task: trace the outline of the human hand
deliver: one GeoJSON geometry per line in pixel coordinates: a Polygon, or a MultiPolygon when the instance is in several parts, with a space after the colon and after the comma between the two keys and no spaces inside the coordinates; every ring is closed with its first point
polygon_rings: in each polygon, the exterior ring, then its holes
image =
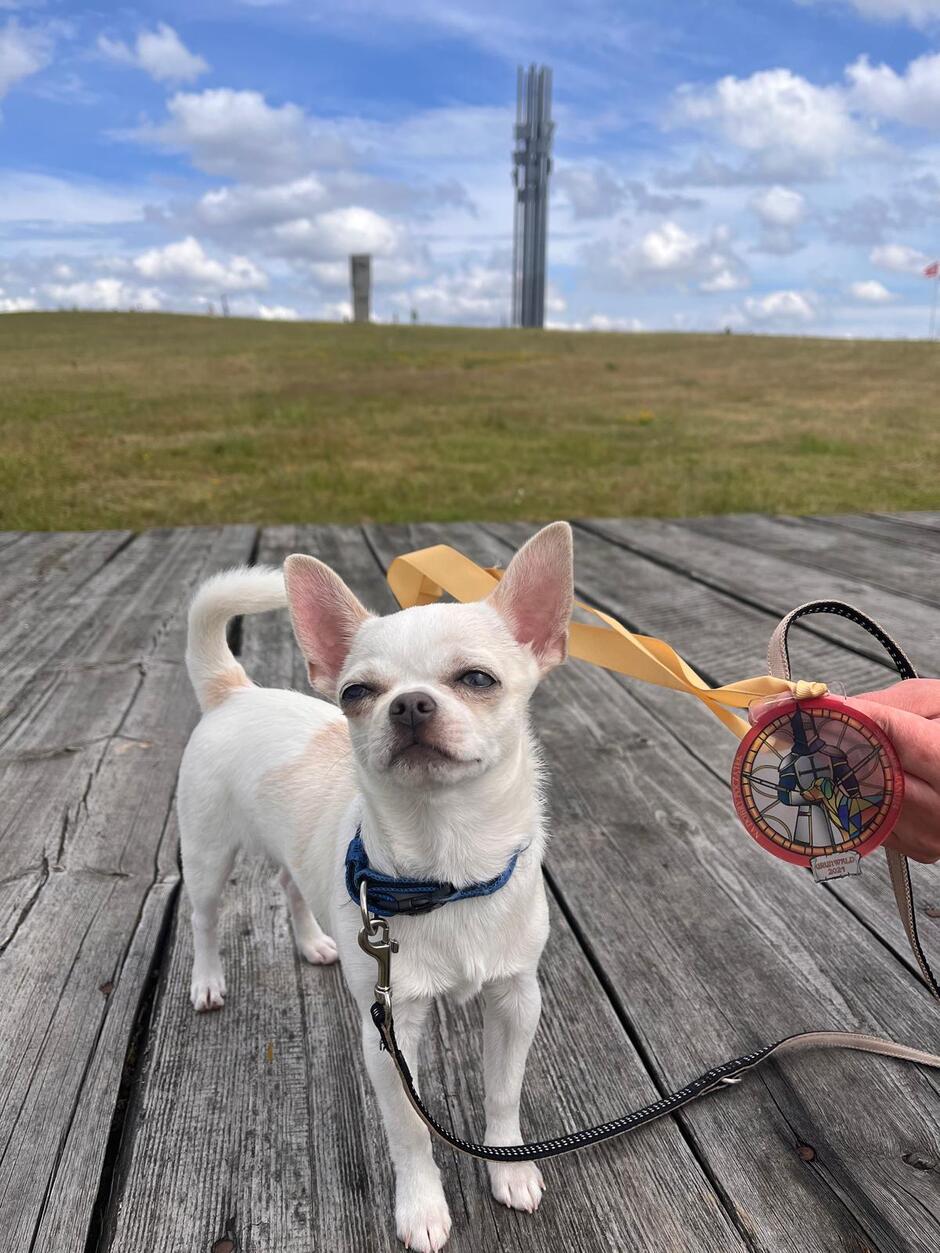
{"type": "Polygon", "coordinates": [[[898,823],[885,845],[919,862],[931,863],[940,860],[940,679],[911,679],[902,681],[888,688],[848,698],[847,704],[865,714],[882,729],[893,743],[905,775],[904,801],[898,823]]]}

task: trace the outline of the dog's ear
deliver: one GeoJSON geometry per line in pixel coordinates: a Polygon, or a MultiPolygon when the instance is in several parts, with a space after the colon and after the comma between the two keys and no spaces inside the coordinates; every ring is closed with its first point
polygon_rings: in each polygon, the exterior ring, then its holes
{"type": "Polygon", "coordinates": [[[568,631],[573,605],[573,549],[571,527],[565,522],[555,522],[536,533],[513,557],[496,589],[489,596],[489,601],[504,617],[517,641],[530,647],[543,673],[566,660],[568,631]]]}
{"type": "Polygon", "coordinates": [[[354,637],[362,623],[371,616],[341,578],[325,564],[310,556],[295,554],[285,559],[284,572],[290,613],[296,640],[306,660],[311,684],[332,695],[354,637]]]}

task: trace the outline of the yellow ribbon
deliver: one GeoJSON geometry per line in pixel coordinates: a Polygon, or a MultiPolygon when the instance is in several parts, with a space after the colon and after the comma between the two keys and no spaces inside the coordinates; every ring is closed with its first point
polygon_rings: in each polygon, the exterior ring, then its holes
{"type": "MultiPolygon", "coordinates": [[[[731,685],[712,688],[666,643],[653,637],[635,635],[612,617],[577,600],[576,606],[601,622],[600,626],[572,622],[569,633],[569,655],[630,677],[695,696],[729,729],[740,737],[748,730],[748,722],[729,710],[747,709],[754,700],[790,693],[799,701],[825,695],[826,684],[787,680],[767,675],[753,677],[731,685]]],[[[448,545],[437,545],[394,558],[387,574],[388,583],[402,608],[433,603],[445,593],[462,602],[479,601],[491,593],[503,575],[500,569],[485,569],[448,545]]]]}

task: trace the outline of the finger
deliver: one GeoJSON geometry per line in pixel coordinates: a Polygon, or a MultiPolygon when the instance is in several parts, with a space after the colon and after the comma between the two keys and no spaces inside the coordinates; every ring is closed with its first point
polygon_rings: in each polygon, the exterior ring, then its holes
{"type": "Polygon", "coordinates": [[[933,679],[918,679],[903,680],[886,688],[858,694],[854,699],[873,701],[880,704],[908,711],[929,719],[940,718],[940,681],[933,679]]]}
{"type": "Polygon", "coordinates": [[[895,831],[885,842],[884,846],[900,853],[919,863],[926,864],[933,864],[940,861],[940,847],[916,835],[908,838],[895,831]]]}
{"type": "Polygon", "coordinates": [[[856,698],[846,700],[846,705],[869,717],[890,739],[906,774],[913,775],[940,790],[940,723],[906,711],[872,701],[856,698]]]}
{"type": "Polygon", "coordinates": [[[922,780],[912,776],[906,776],[904,802],[898,822],[886,844],[921,862],[932,862],[940,860],[940,796],[922,780]]]}

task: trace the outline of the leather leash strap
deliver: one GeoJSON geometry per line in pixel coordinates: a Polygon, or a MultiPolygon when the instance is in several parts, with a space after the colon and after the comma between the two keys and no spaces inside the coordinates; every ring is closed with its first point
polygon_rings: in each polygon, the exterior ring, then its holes
{"type": "MultiPolygon", "coordinates": [[[[487,1161],[528,1161],[560,1156],[626,1134],[670,1114],[701,1097],[737,1083],[764,1062],[791,1053],[823,1048],[848,1048],[940,1069],[940,1056],[861,1033],[829,1031],[802,1032],[711,1068],[682,1088],[646,1106],[596,1126],[545,1140],[518,1145],[492,1146],[466,1140],[439,1123],[424,1105],[395,1036],[392,1008],[391,957],[398,944],[390,939],[387,921],[371,917],[362,894],[363,925],[358,944],[377,961],[379,972],[371,1014],[383,1045],[394,1064],[410,1104],[429,1130],[457,1151],[487,1161]]],[[[838,601],[816,601],[796,608],[781,621],[771,639],[768,656],[770,673],[780,684],[775,690],[760,680],[761,692],[753,679],[733,688],[711,689],[663,642],[634,636],[613,619],[592,610],[622,637],[616,648],[630,650],[630,669],[624,672],[698,695],[720,717],[717,701],[738,704],[746,687],[748,700],[789,690],[798,697],[816,695],[821,685],[796,685],[791,682],[787,640],[790,626],[799,618],[818,613],[835,613],[864,628],[885,647],[903,679],[917,676],[907,656],[876,623],[853,607],[838,601]],[[636,673],[637,668],[647,669],[646,660],[654,662],[655,677],[636,673]]],[[[401,603],[427,603],[440,597],[442,587],[461,599],[478,599],[492,589],[499,572],[484,571],[448,548],[439,585],[435,586],[436,569],[427,569],[426,557],[441,550],[427,550],[404,559],[393,582],[394,562],[388,577],[401,603]],[[455,594],[452,575],[455,556],[491,581],[483,582],[470,572],[474,594],[455,594]],[[419,571],[408,558],[424,558],[419,571]]],[[[912,888],[907,858],[886,849],[893,888],[904,927],[927,988],[940,1000],[940,988],[925,956],[917,932],[912,888]]],[[[596,655],[596,639],[586,651],[573,646],[579,623],[572,625],[572,653],[603,664],[596,655]]],[[[610,668],[622,670],[622,655],[610,668]]]]}

